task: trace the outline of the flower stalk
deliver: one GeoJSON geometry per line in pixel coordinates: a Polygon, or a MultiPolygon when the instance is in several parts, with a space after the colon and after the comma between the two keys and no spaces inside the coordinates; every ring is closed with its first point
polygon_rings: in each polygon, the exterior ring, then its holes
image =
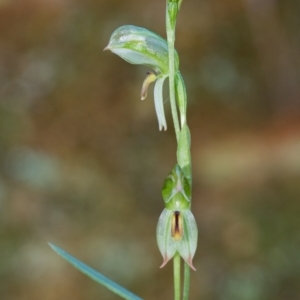
{"type": "MultiPolygon", "coordinates": [[[[167,36],[169,55],[169,84],[171,108],[175,131],[178,145],[177,154],[178,165],[181,167],[188,178],[190,185],[192,184],[191,164],[190,143],[190,135],[189,130],[186,124],[186,91],[184,82],[179,70],[175,69],[174,58],[175,30],[177,15],[182,3],[182,0],[177,1],[175,0],[167,0],[166,19],[167,36]],[[178,122],[178,117],[175,96],[175,92],[177,96],[177,103],[179,107],[180,114],[181,130],[180,130],[178,122]]],[[[193,265],[190,265],[188,261],[185,261],[184,268],[183,296],[183,300],[188,300],[190,287],[190,267],[194,269],[193,265]]],[[[174,256],[174,273],[175,295],[175,300],[177,295],[176,292],[180,288],[175,285],[180,286],[180,278],[176,281],[178,269],[177,271],[175,267],[178,254],[174,256]]],[[[196,241],[195,250],[197,246],[197,227],[195,222],[194,232],[196,232],[194,239],[196,241]]]]}
{"type": "Polygon", "coordinates": [[[190,285],[190,269],[196,270],[192,262],[197,246],[198,231],[196,222],[191,210],[191,195],[192,179],[190,146],[191,140],[186,116],[187,98],[185,84],[179,69],[179,58],[175,48],[175,30],[178,13],[183,0],[166,0],[166,28],[167,40],[144,28],[128,25],[118,28],[112,35],[106,48],[130,63],[150,67],[155,72],[148,72],[141,89],[141,100],[146,99],[149,86],[154,82],[154,103],[160,131],[168,129],[164,111],[163,90],[163,84],[168,77],[169,83],[169,92],[171,111],[177,144],[177,162],[163,184],[162,195],[166,207],[161,213],[156,230],[158,247],[163,257],[162,268],[173,258],[174,274],[174,300],[180,300],[181,294],[181,275],[180,271],[181,257],[184,261],[183,300],[188,300],[190,285]]]}
{"type": "Polygon", "coordinates": [[[173,261],[174,277],[174,300],[180,300],[181,290],[180,280],[181,274],[180,270],[181,268],[181,259],[179,254],[177,253],[174,257],[173,261]]]}

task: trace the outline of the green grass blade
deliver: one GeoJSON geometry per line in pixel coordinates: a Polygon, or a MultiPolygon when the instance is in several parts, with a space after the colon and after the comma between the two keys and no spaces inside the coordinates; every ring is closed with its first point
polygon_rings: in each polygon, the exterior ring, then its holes
{"type": "Polygon", "coordinates": [[[104,286],[108,289],[110,290],[124,299],[129,300],[142,300],[142,299],[116,283],[90,267],[78,260],[63,250],[56,246],[50,243],[48,243],[53,250],[80,271],[98,283],[104,286]]]}

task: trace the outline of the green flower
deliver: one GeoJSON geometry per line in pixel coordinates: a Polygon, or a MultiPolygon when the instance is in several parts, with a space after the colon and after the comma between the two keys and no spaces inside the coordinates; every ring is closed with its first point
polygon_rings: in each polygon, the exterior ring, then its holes
{"type": "Polygon", "coordinates": [[[180,255],[188,264],[193,270],[196,270],[192,262],[197,246],[197,240],[198,234],[197,225],[195,219],[193,215],[189,209],[178,211],[174,210],[164,209],[159,219],[157,227],[157,241],[159,249],[163,257],[163,262],[161,268],[165,266],[170,259],[172,259],[177,251],[180,255]]]}
{"type": "MultiPolygon", "coordinates": [[[[159,125],[159,130],[165,129],[166,131],[167,127],[164,110],[163,91],[163,85],[165,80],[169,75],[168,50],[168,45],[166,40],[153,32],[143,28],[130,25],[120,27],[112,33],[108,46],[103,50],[109,50],[122,58],[126,61],[132,64],[137,64],[144,65],[153,69],[156,73],[148,73],[143,85],[141,93],[141,99],[144,100],[147,95],[148,86],[153,82],[156,81],[154,89],[154,103],[159,125]]],[[[175,61],[176,67],[178,70],[179,60],[177,53],[175,53],[175,61]]]]}
{"type": "Polygon", "coordinates": [[[190,209],[191,193],[190,185],[181,168],[177,164],[175,166],[165,181],[163,186],[162,193],[166,208],[165,208],[160,216],[157,227],[157,241],[159,249],[163,257],[163,263],[161,267],[165,266],[168,261],[178,252],[182,258],[186,261],[193,270],[195,270],[192,261],[197,247],[198,231],[195,219],[190,209]]]}

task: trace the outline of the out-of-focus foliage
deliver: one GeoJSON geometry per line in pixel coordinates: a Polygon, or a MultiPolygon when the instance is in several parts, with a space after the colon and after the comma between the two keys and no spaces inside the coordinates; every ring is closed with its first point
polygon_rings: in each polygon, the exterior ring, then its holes
{"type": "MultiPolygon", "coordinates": [[[[175,162],[175,141],[171,126],[165,133],[158,132],[151,94],[145,102],[139,101],[140,88],[148,68],[132,66],[103,51],[113,30],[126,23],[148,28],[164,36],[165,1],[69,0],[0,0],[0,268],[0,296],[4,300],[118,299],[76,271],[53,253],[46,242],[51,241],[146,299],[172,299],[171,265],[160,271],[161,258],[155,242],[155,229],[163,204],[160,193],[163,180],[175,162]]],[[[300,300],[300,235],[300,117],[300,2],[296,0],[216,0],[212,1],[184,0],[179,16],[176,44],[181,60],[181,67],[188,91],[188,122],[192,133],[193,175],[193,212],[198,222],[199,242],[194,264],[198,271],[192,275],[191,299],[220,300],[300,300]]],[[[170,113],[166,113],[170,124],[170,113]]]]}

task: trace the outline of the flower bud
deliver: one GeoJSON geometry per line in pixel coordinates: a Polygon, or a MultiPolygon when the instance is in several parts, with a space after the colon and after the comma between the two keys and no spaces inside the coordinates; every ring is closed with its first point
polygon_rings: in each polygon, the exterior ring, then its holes
{"type": "Polygon", "coordinates": [[[180,166],[176,164],[164,182],[162,190],[162,194],[165,204],[166,208],[176,210],[186,209],[190,207],[191,197],[191,188],[188,180],[184,174],[180,166]]]}
{"type": "Polygon", "coordinates": [[[176,22],[177,16],[179,10],[178,1],[168,1],[167,8],[167,21],[169,25],[170,25],[172,30],[174,30],[176,22]]]}

